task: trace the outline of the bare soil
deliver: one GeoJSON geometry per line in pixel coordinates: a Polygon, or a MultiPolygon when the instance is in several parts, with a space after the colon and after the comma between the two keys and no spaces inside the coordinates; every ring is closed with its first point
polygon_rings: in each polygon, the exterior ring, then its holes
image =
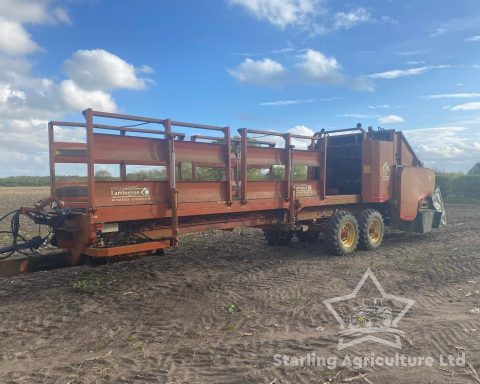
{"type": "MultiPolygon", "coordinates": [[[[448,205],[448,226],[426,235],[388,233],[380,250],[360,251],[349,257],[332,257],[325,254],[321,243],[303,243],[295,241],[288,247],[269,247],[258,230],[246,229],[229,232],[212,232],[183,236],[179,249],[167,251],[164,256],[151,256],[99,266],[83,266],[35,273],[0,279],[0,383],[316,383],[340,383],[361,373],[367,374],[349,383],[475,383],[473,369],[480,373],[480,310],[474,309],[480,307],[480,205],[448,205]],[[370,341],[338,351],[340,325],[324,304],[323,300],[351,293],[369,267],[387,293],[413,299],[415,303],[398,324],[403,333],[402,350],[370,341]],[[372,355],[384,357],[396,355],[434,357],[434,367],[344,367],[340,365],[346,355],[352,358],[372,355]],[[338,357],[338,367],[274,366],[274,354],[304,357],[309,353],[338,357]],[[459,356],[463,351],[469,367],[439,367],[439,355],[459,356]]],[[[0,213],[33,202],[49,192],[45,189],[0,189],[0,213]]]]}

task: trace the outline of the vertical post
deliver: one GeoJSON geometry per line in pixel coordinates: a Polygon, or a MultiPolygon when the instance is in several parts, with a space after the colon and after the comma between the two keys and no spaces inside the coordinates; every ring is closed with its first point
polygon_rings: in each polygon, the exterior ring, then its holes
{"type": "Polygon", "coordinates": [[[94,147],[93,124],[93,112],[91,107],[83,112],[86,122],[86,128],[87,150],[87,160],[88,182],[88,199],[89,207],[91,211],[95,211],[95,182],[94,159],[94,147]]]}
{"type": "MultiPolygon", "coordinates": [[[[307,175],[307,180],[314,180],[315,178],[315,171],[314,167],[308,166],[307,165],[307,170],[306,177],[307,175]]],[[[315,150],[315,141],[312,137],[310,145],[307,148],[307,150],[311,151],[315,150]]]]}
{"type": "Polygon", "coordinates": [[[292,193],[291,192],[293,175],[292,162],[292,153],[291,138],[290,134],[285,134],[283,137],[285,141],[285,151],[286,155],[285,172],[285,179],[287,187],[286,195],[285,199],[289,201],[292,197],[292,193]]]}
{"type": "Polygon", "coordinates": [[[177,166],[178,179],[179,181],[183,181],[183,169],[182,162],[179,162],[177,166]]]}
{"type": "Polygon", "coordinates": [[[291,135],[289,134],[284,135],[285,143],[286,154],[287,156],[285,168],[285,179],[287,183],[287,195],[286,199],[289,203],[288,216],[288,223],[290,228],[292,228],[294,224],[295,218],[295,207],[294,184],[294,175],[293,152],[293,146],[291,143],[291,135]]]}
{"type": "Polygon", "coordinates": [[[52,198],[56,195],[55,176],[55,164],[54,141],[54,130],[53,125],[50,121],[48,124],[48,128],[49,150],[49,158],[50,180],[50,194],[52,198]]]}
{"type": "Polygon", "coordinates": [[[197,168],[196,163],[192,162],[191,164],[192,172],[192,181],[196,181],[197,177],[197,168]]]}
{"type": "MultiPolygon", "coordinates": [[[[120,177],[121,181],[125,181],[127,180],[126,163],[126,162],[122,160],[120,164],[120,177]]],[[[120,135],[123,136],[127,135],[126,134],[126,131],[120,131],[120,135]]]]}
{"type": "Polygon", "coordinates": [[[247,128],[243,128],[239,130],[241,137],[241,200],[242,204],[247,204],[247,180],[248,176],[247,155],[247,128]]]}
{"type": "Polygon", "coordinates": [[[174,141],[175,137],[172,132],[171,124],[171,120],[167,119],[164,123],[166,140],[167,138],[168,142],[167,173],[168,184],[169,183],[170,202],[172,214],[172,246],[178,245],[178,235],[179,231],[178,224],[178,213],[177,211],[178,203],[176,187],[175,156],[175,152],[174,141]]]}
{"type": "Polygon", "coordinates": [[[227,193],[227,205],[231,206],[232,202],[232,175],[231,152],[231,142],[230,127],[225,127],[224,129],[225,149],[226,153],[226,157],[225,161],[226,161],[225,171],[226,175],[227,193]]]}
{"type": "Polygon", "coordinates": [[[323,186],[321,194],[321,200],[325,199],[326,195],[327,181],[327,155],[328,141],[328,137],[324,135],[323,140],[323,157],[321,169],[321,178],[323,181],[323,186]]]}

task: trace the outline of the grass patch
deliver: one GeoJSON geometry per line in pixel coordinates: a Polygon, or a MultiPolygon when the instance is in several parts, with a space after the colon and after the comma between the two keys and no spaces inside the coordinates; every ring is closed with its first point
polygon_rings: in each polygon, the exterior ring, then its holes
{"type": "Polygon", "coordinates": [[[127,341],[132,351],[139,352],[143,350],[144,346],[144,342],[140,340],[134,335],[131,335],[127,337],[127,341]]]}
{"type": "Polygon", "coordinates": [[[229,313],[231,314],[240,310],[238,308],[234,303],[226,303],[228,304],[224,304],[224,310],[229,313]]]}
{"type": "Polygon", "coordinates": [[[101,280],[99,277],[92,275],[89,276],[80,278],[75,281],[72,285],[72,287],[75,291],[83,293],[92,293],[98,290],[101,285],[101,280]]]}

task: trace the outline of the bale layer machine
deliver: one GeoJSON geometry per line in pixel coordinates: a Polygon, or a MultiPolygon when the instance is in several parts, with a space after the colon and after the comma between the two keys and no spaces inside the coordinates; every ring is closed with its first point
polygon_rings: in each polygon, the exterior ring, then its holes
{"type": "Polygon", "coordinates": [[[358,248],[369,250],[377,248],[381,245],[386,226],[407,231],[425,233],[445,222],[445,214],[440,191],[435,185],[434,171],[424,167],[401,132],[390,130],[364,130],[359,124],[355,128],[330,131],[323,130],[311,136],[241,128],[233,138],[230,128],[180,122],[171,120],[109,113],[88,109],[83,112],[85,123],[49,122],[49,144],[51,187],[49,198],[15,212],[11,227],[17,230],[14,244],[0,249],[0,254],[10,254],[20,249],[34,248],[48,240],[52,245],[69,251],[74,259],[83,255],[98,258],[154,251],[179,245],[179,235],[213,229],[228,230],[240,227],[262,228],[270,245],[286,245],[295,235],[301,240],[315,240],[322,233],[329,252],[338,255],[350,254],[358,248]],[[47,238],[21,239],[15,224],[21,214],[27,215],[37,223],[49,226],[52,234],[47,238]],[[56,176],[56,167],[61,163],[86,165],[87,177],[74,181],[56,176]],[[55,127],[74,127],[85,130],[86,142],[56,141],[55,127]],[[164,169],[163,178],[134,178],[129,170],[144,166],[164,169]],[[99,179],[96,169],[101,164],[118,169],[118,178],[99,179]],[[204,179],[201,169],[215,170],[215,179],[204,179]],[[196,134],[196,131],[210,131],[209,135],[196,134]]]}

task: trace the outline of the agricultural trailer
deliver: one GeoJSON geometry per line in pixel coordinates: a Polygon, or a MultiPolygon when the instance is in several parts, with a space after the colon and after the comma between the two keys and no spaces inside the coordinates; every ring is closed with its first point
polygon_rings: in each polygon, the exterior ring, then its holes
{"type": "Polygon", "coordinates": [[[48,125],[50,165],[50,197],[12,213],[12,244],[0,249],[0,253],[5,257],[19,251],[37,248],[47,242],[70,253],[73,261],[82,257],[105,258],[128,254],[153,252],[178,245],[181,234],[211,230],[230,230],[241,227],[261,228],[270,245],[287,245],[295,235],[300,241],[312,241],[322,237],[329,252],[336,255],[350,254],[357,249],[372,250],[381,246],[386,227],[413,232],[425,233],[445,222],[445,212],[440,191],[435,185],[435,173],[424,167],[402,133],[394,130],[353,128],[328,131],[322,130],[310,136],[242,128],[232,137],[231,128],[104,112],[88,109],[82,112],[86,122],[79,123],[51,121],[48,125]],[[48,236],[26,239],[19,234],[19,218],[24,214],[36,223],[48,226],[51,232],[48,236]],[[87,176],[75,181],[55,175],[58,164],[84,164],[87,176]],[[55,131],[70,127],[85,130],[86,140],[82,142],[56,141],[55,131]],[[118,169],[118,177],[99,178],[95,170],[102,166],[118,169]],[[140,179],[135,171],[142,168],[159,170],[140,179]],[[206,179],[205,174],[214,174],[214,178],[206,179]],[[209,134],[190,134],[195,131],[209,134]]]}

